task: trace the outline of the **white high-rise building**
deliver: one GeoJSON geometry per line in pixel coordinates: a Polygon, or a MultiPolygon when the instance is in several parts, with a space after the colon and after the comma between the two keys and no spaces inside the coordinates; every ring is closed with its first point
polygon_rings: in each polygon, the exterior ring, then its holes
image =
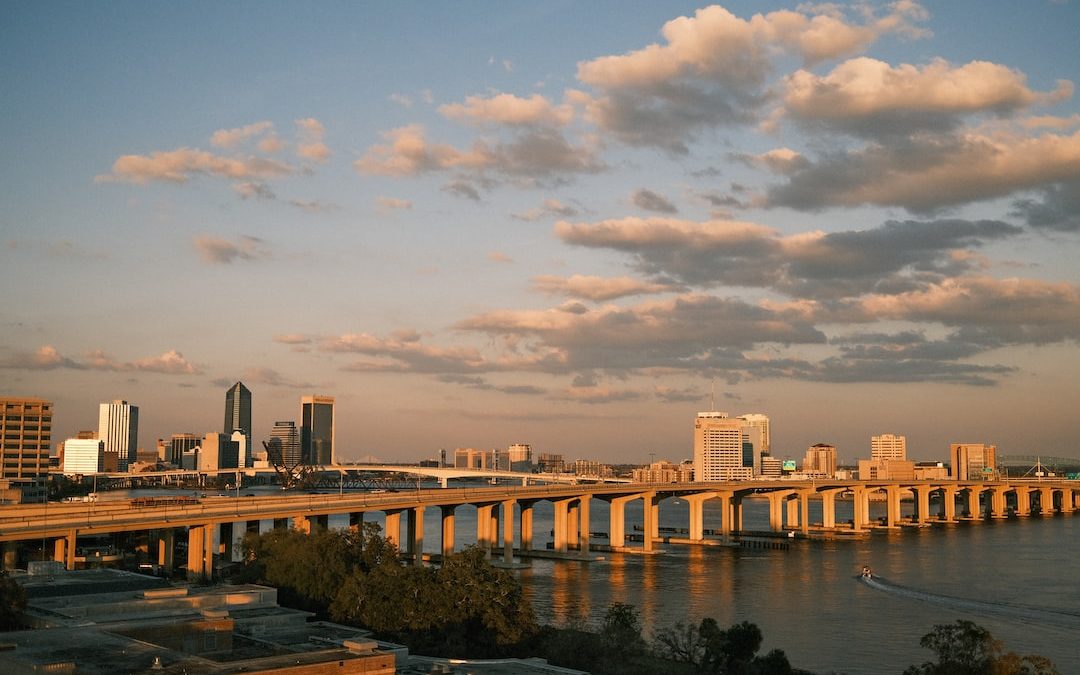
{"type": "Polygon", "coordinates": [[[119,471],[127,471],[129,464],[136,462],[138,443],[137,437],[138,431],[138,407],[130,404],[123,400],[115,400],[110,403],[100,403],[98,438],[104,442],[104,453],[115,453],[119,471]]]}
{"type": "Polygon", "coordinates": [[[803,466],[804,474],[833,478],[836,472],[837,464],[837,452],[835,446],[821,443],[809,447],[805,455],[803,466]]]}
{"type": "Polygon", "coordinates": [[[768,416],[758,413],[743,414],[737,418],[743,421],[744,426],[743,430],[753,447],[752,453],[752,467],[754,475],[761,475],[761,455],[769,455],[771,451],[770,430],[768,416]]]}
{"type": "Polygon", "coordinates": [[[751,479],[753,475],[753,467],[744,465],[744,421],[739,418],[729,418],[725,412],[699,412],[695,420],[694,435],[694,482],[707,482],[751,479]]]}
{"type": "Polygon", "coordinates": [[[884,434],[877,436],[872,436],[871,441],[871,460],[906,460],[906,437],[892,434],[884,434]]]}
{"type": "Polygon", "coordinates": [[[64,441],[63,446],[63,474],[67,476],[78,475],[88,475],[103,471],[103,453],[104,445],[103,441],[96,439],[84,439],[72,438],[64,441]]]}

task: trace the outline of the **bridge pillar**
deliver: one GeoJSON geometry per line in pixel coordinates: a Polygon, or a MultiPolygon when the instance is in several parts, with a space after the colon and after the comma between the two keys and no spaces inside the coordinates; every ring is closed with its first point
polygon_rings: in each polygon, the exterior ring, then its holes
{"type": "Polygon", "coordinates": [[[166,528],[157,531],[158,554],[157,563],[164,572],[166,577],[170,577],[174,566],[175,546],[175,530],[171,528],[166,528]]]}
{"type": "Polygon", "coordinates": [[[931,494],[936,488],[931,485],[918,485],[913,487],[916,494],[916,522],[920,523],[927,523],[930,516],[930,508],[929,503],[931,494]]]}
{"type": "Polygon", "coordinates": [[[980,494],[985,488],[982,486],[967,486],[967,509],[969,517],[975,519],[982,519],[982,511],[980,501],[980,494]]]}
{"type": "Polygon", "coordinates": [[[67,564],[66,563],[67,557],[66,553],[67,543],[67,539],[64,537],[59,537],[54,540],[54,548],[53,561],[67,564]]]}
{"type": "Polygon", "coordinates": [[[1008,517],[1007,498],[1007,493],[1009,489],[1007,486],[995,486],[990,489],[990,498],[991,516],[995,519],[1004,519],[1008,517]]]}
{"type": "Polygon", "coordinates": [[[1075,508],[1075,500],[1073,494],[1073,490],[1069,488],[1065,488],[1061,490],[1061,511],[1064,513],[1072,513],[1075,508]]]}
{"type": "Polygon", "coordinates": [[[741,532],[743,528],[743,494],[735,494],[730,500],[729,508],[725,509],[724,513],[725,521],[725,528],[728,518],[730,513],[730,528],[725,530],[726,535],[735,532],[741,532]]]}
{"type": "Polygon", "coordinates": [[[901,507],[900,486],[894,484],[886,487],[887,513],[886,523],[888,528],[896,528],[900,519],[901,507]]]}
{"type": "Polygon", "coordinates": [[[1055,510],[1053,503],[1053,492],[1052,488],[1044,487],[1040,487],[1039,490],[1040,514],[1044,516],[1053,515],[1055,510]]]}
{"type": "Polygon", "coordinates": [[[455,507],[452,505],[445,505],[440,507],[441,519],[441,551],[444,559],[454,554],[455,544],[455,507]]]}
{"type": "Polygon", "coordinates": [[[654,539],[658,537],[659,532],[658,527],[658,502],[655,491],[651,491],[646,493],[642,496],[644,505],[643,511],[644,515],[643,532],[644,532],[643,547],[643,551],[652,551],[653,547],[654,539]]]}
{"type": "Polygon", "coordinates": [[[704,519],[703,510],[704,501],[718,497],[717,493],[700,493],[696,494],[688,495],[684,497],[688,505],[689,511],[688,533],[690,541],[700,541],[704,539],[704,519]]]}
{"type": "Polygon", "coordinates": [[[791,495],[786,500],[786,526],[789,528],[794,528],[799,526],[799,501],[797,495],[791,495]]]}
{"type": "Polygon", "coordinates": [[[579,497],[579,525],[578,529],[579,535],[578,545],[581,556],[588,556],[590,543],[591,529],[590,511],[591,501],[591,495],[586,494],[579,497]]]}
{"type": "Polygon", "coordinates": [[[800,519],[800,523],[801,531],[804,535],[808,534],[809,526],[809,498],[813,491],[812,489],[804,489],[799,491],[800,519]]]}
{"type": "Polygon", "coordinates": [[[485,552],[485,555],[490,556],[490,551],[493,544],[494,534],[492,529],[493,511],[496,504],[482,504],[476,506],[477,512],[477,531],[476,535],[477,543],[485,552]]]}
{"type": "Polygon", "coordinates": [[[229,543],[229,547],[227,551],[227,559],[231,562],[239,562],[243,560],[243,543],[247,530],[247,525],[245,521],[241,521],[232,523],[231,539],[229,543]]]}
{"type": "Polygon", "coordinates": [[[836,495],[842,491],[842,489],[828,489],[820,492],[822,503],[822,526],[826,529],[834,529],[836,525],[835,520],[835,501],[836,495]]]}
{"type": "Polygon", "coordinates": [[[609,500],[609,544],[612,546],[617,546],[621,547],[626,545],[625,534],[625,504],[629,501],[639,498],[638,494],[633,496],[628,496],[614,497],[609,500]]]}
{"type": "Polygon", "coordinates": [[[508,564],[513,562],[514,526],[514,508],[516,500],[511,499],[502,501],[502,519],[503,561],[508,564]]]}
{"type": "Polygon", "coordinates": [[[770,528],[775,532],[779,532],[783,531],[784,523],[784,516],[782,508],[787,498],[793,492],[790,490],[780,490],[772,492],[766,494],[770,504],[770,528]]]}
{"type": "Polygon", "coordinates": [[[554,534],[553,550],[558,553],[566,553],[568,549],[567,534],[567,521],[569,509],[570,499],[559,499],[553,502],[554,516],[554,520],[553,524],[554,534]]]}
{"type": "Polygon", "coordinates": [[[942,498],[942,516],[945,521],[951,523],[956,522],[956,498],[960,488],[953,486],[941,486],[942,498]]]}
{"type": "Polygon", "coordinates": [[[401,525],[401,510],[388,510],[384,511],[385,517],[385,536],[395,548],[400,551],[401,525]]]}
{"type": "Polygon", "coordinates": [[[530,501],[524,501],[519,503],[519,511],[520,549],[522,551],[531,551],[533,547],[533,508],[534,502],[530,501]]]}
{"type": "Polygon", "coordinates": [[[211,579],[213,571],[213,543],[215,526],[211,524],[197,526],[190,526],[188,532],[188,563],[187,567],[189,579],[211,579]]]}
{"type": "MultiPolygon", "coordinates": [[[[363,531],[363,524],[364,512],[352,512],[348,514],[349,516],[349,531],[362,535],[363,531]]],[[[261,521],[260,526],[261,528],[261,521]]]]}
{"type": "Polygon", "coordinates": [[[1030,488],[1023,486],[1015,486],[1014,490],[1016,497],[1017,504],[1015,514],[1020,517],[1025,517],[1030,516],[1031,511],[1030,488]]]}
{"type": "Polygon", "coordinates": [[[865,528],[869,523],[869,492],[865,487],[859,486],[852,487],[853,497],[853,530],[859,531],[865,528]]]}
{"type": "Polygon", "coordinates": [[[566,535],[568,544],[578,545],[580,536],[580,501],[576,499],[569,503],[566,525],[567,531],[566,535]]]}
{"type": "Polygon", "coordinates": [[[421,505],[408,510],[407,530],[408,532],[408,547],[413,556],[413,563],[418,566],[422,565],[423,561],[424,523],[424,515],[425,507],[421,505]]]}

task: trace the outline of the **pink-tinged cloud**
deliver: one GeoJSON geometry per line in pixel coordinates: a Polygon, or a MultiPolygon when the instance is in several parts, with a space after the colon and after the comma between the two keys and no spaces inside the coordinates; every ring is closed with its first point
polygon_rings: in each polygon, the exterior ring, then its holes
{"type": "Polygon", "coordinates": [[[377,208],[381,212],[387,212],[399,210],[407,210],[411,209],[413,205],[410,200],[390,197],[381,196],[376,199],[377,208]]]}
{"type": "Polygon", "coordinates": [[[471,96],[467,97],[464,103],[445,104],[439,107],[438,111],[447,118],[478,125],[528,126],[532,125],[565,126],[573,120],[573,108],[566,104],[556,105],[540,94],[534,94],[526,99],[511,94],[501,93],[489,97],[471,96]]]}
{"type": "Polygon", "coordinates": [[[273,124],[268,121],[262,121],[245,126],[231,129],[223,129],[215,131],[210,140],[211,144],[217,147],[232,149],[252,139],[273,132],[273,124]]]}
{"type": "Polygon", "coordinates": [[[874,120],[880,128],[887,122],[909,128],[949,126],[960,116],[980,112],[1005,113],[1038,103],[1052,103],[1069,97],[1072,93],[1072,84],[1063,80],[1054,92],[1040,93],[1028,88],[1024,73],[999,64],[983,61],[973,61],[961,66],[954,66],[942,59],[936,59],[923,67],[905,64],[894,67],[879,60],[863,57],[844,62],[822,77],[804,69],[797,71],[785,79],[783,101],[787,114],[798,120],[826,122],[841,127],[874,120]]]}
{"type": "Polygon", "coordinates": [[[193,375],[201,373],[201,369],[188,361],[181,353],[175,350],[170,350],[158,356],[136,360],[132,365],[134,370],[174,375],[193,375]]]}
{"type": "Polygon", "coordinates": [[[525,221],[530,222],[546,216],[552,216],[564,218],[572,217],[578,214],[578,209],[563,203],[557,199],[551,198],[546,198],[540,207],[534,208],[521,213],[512,214],[514,218],[525,221]]]}
{"type": "Polygon", "coordinates": [[[489,261],[499,263],[514,263],[513,258],[501,251],[491,251],[486,256],[489,261]]]}
{"type": "Polygon", "coordinates": [[[273,341],[278,343],[292,345],[297,345],[310,344],[313,340],[310,336],[302,334],[281,334],[273,336],[273,341]]]}
{"type": "Polygon", "coordinates": [[[299,139],[296,145],[297,155],[301,158],[323,163],[333,154],[324,142],[325,134],[325,128],[319,121],[313,118],[295,120],[299,139]]]}
{"type": "Polygon", "coordinates": [[[327,352],[361,354],[374,357],[380,360],[359,362],[346,366],[345,370],[380,372],[461,373],[490,370],[491,366],[479,351],[471,348],[444,348],[426,345],[411,337],[383,339],[366,333],[345,335],[323,339],[319,344],[319,350],[327,352]]]}
{"type": "Polygon", "coordinates": [[[171,350],[158,356],[141,359],[131,362],[122,362],[109,355],[103,350],[97,349],[87,352],[84,360],[80,361],[63,356],[56,348],[50,345],[44,345],[34,352],[26,353],[18,353],[0,363],[0,368],[23,370],[47,370],[62,369],[112,371],[118,372],[131,371],[140,371],[174,375],[193,375],[202,373],[200,368],[187,361],[179,351],[171,350]]]}
{"type": "Polygon", "coordinates": [[[87,367],[64,356],[52,345],[43,345],[33,352],[19,352],[0,362],[0,367],[8,369],[23,370],[51,370],[60,368],[81,369],[87,367]]]}
{"type": "Polygon", "coordinates": [[[569,277],[561,277],[550,275],[543,275],[532,278],[533,290],[552,295],[559,295],[596,301],[607,301],[629,296],[655,294],[673,291],[678,288],[667,284],[651,283],[628,277],[605,277],[581,275],[573,275],[569,277]]]}
{"type": "Polygon", "coordinates": [[[550,396],[553,400],[587,404],[604,404],[638,400],[643,397],[642,392],[626,389],[616,389],[598,386],[596,387],[571,387],[550,396]]]}
{"type": "Polygon", "coordinates": [[[252,261],[267,258],[270,254],[263,241],[257,237],[242,236],[233,241],[207,235],[194,237],[193,244],[204,263],[211,264],[230,264],[236,261],[252,261]]]}
{"type": "Polygon", "coordinates": [[[97,176],[97,182],[118,181],[140,183],[155,181],[186,183],[192,176],[201,175],[240,180],[277,177],[290,174],[293,169],[289,165],[275,160],[257,157],[236,158],[220,156],[201,150],[189,148],[180,148],[175,150],[154,152],[149,155],[124,155],[115,161],[111,174],[97,176]]]}

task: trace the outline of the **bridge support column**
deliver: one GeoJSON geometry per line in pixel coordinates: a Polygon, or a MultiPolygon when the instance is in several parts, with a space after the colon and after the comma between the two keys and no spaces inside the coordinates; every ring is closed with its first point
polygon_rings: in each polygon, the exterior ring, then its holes
{"type": "Polygon", "coordinates": [[[743,496],[740,494],[735,494],[730,500],[730,505],[728,509],[725,509],[724,515],[726,524],[728,515],[730,512],[730,529],[725,531],[726,534],[741,532],[743,528],[743,496]]]}
{"type": "Polygon", "coordinates": [[[576,499],[568,503],[568,510],[566,524],[567,531],[566,535],[568,546],[571,544],[577,546],[579,542],[580,532],[580,502],[576,499]]]}
{"type": "Polygon", "coordinates": [[[931,493],[936,489],[930,485],[919,485],[913,487],[916,494],[916,522],[921,523],[927,523],[930,516],[929,498],[931,493]]]}
{"type": "Polygon", "coordinates": [[[1062,490],[1061,497],[1061,509],[1063,513],[1072,513],[1075,509],[1075,498],[1072,489],[1068,488],[1062,490]]]}
{"type": "Polygon", "coordinates": [[[225,558],[231,562],[241,562],[243,559],[243,543],[247,530],[247,525],[245,521],[233,522],[231,536],[225,558]]]}
{"type": "Polygon", "coordinates": [[[1055,511],[1053,503],[1053,492],[1052,488],[1043,487],[1039,489],[1040,514],[1046,516],[1053,515],[1055,511]]]}
{"type": "Polygon", "coordinates": [[[492,528],[493,514],[496,504],[482,504],[477,506],[477,535],[476,533],[477,544],[485,551],[485,555],[490,556],[490,551],[494,543],[495,533],[492,528]]]}
{"type": "Polygon", "coordinates": [[[166,577],[170,577],[174,566],[175,546],[175,530],[171,528],[167,528],[157,531],[158,554],[157,563],[164,572],[166,577]]]}
{"type": "Polygon", "coordinates": [[[213,535],[214,525],[208,524],[199,526],[190,526],[188,532],[188,559],[187,569],[189,579],[203,579],[208,580],[212,578],[213,568],[213,535]]]}
{"type": "Polygon", "coordinates": [[[799,526],[799,504],[798,495],[790,496],[786,501],[786,526],[789,528],[794,528],[799,526]]]}
{"type": "Polygon", "coordinates": [[[553,550],[557,553],[566,553],[568,549],[567,522],[569,509],[570,499],[560,499],[553,502],[554,518],[553,526],[554,534],[553,550]]]}
{"type": "Polygon", "coordinates": [[[886,487],[887,515],[886,523],[888,528],[896,528],[900,519],[901,506],[900,489],[900,485],[890,485],[886,487]]]}
{"type": "Polygon", "coordinates": [[[800,523],[801,531],[804,535],[808,534],[809,526],[809,498],[813,491],[812,489],[804,489],[799,491],[800,519],[800,523]]]}
{"type": "Polygon", "coordinates": [[[384,511],[385,517],[385,531],[384,535],[396,549],[400,550],[401,526],[401,510],[384,511]]]}
{"type": "Polygon", "coordinates": [[[349,530],[352,532],[363,535],[363,524],[364,512],[352,512],[348,514],[349,520],[349,530]]]}
{"type": "Polygon", "coordinates": [[[591,529],[590,514],[591,496],[587,494],[579,497],[579,524],[578,529],[579,535],[578,544],[581,556],[588,556],[589,552],[591,529]]]}
{"type": "Polygon", "coordinates": [[[644,508],[643,509],[644,518],[643,529],[644,534],[643,543],[643,551],[652,551],[653,547],[654,539],[658,537],[658,503],[655,491],[651,491],[642,495],[644,508]]]}
{"type": "Polygon", "coordinates": [[[455,544],[455,507],[452,505],[445,505],[440,507],[441,519],[441,551],[444,559],[454,554],[455,544]]]}
{"type": "Polygon", "coordinates": [[[513,562],[514,526],[514,508],[516,500],[511,499],[509,500],[504,500],[501,507],[502,515],[502,535],[503,561],[508,564],[513,562]]]}
{"type": "Polygon", "coordinates": [[[1031,502],[1030,495],[1031,489],[1027,487],[1017,486],[1014,488],[1017,504],[1015,514],[1019,517],[1025,517],[1030,516],[1031,510],[1031,502]]]}
{"type": "Polygon", "coordinates": [[[264,519],[258,521],[258,532],[261,534],[272,531],[274,528],[275,524],[273,519],[264,519]]]}
{"type": "Polygon", "coordinates": [[[519,503],[519,512],[520,548],[521,551],[531,551],[533,547],[533,502],[532,501],[519,503]]]}
{"type": "Polygon", "coordinates": [[[991,515],[993,519],[1004,519],[1008,517],[1007,500],[1008,487],[994,487],[990,489],[991,515]]]}
{"type": "Polygon", "coordinates": [[[408,510],[407,530],[408,532],[408,546],[413,558],[413,563],[418,566],[422,565],[423,561],[424,521],[424,515],[425,507],[421,505],[408,510]]]}
{"type": "Polygon", "coordinates": [[[54,548],[53,561],[67,564],[66,563],[67,555],[66,556],[67,541],[67,537],[59,537],[54,540],[54,548]]]}
{"type": "Polygon", "coordinates": [[[865,487],[857,486],[852,489],[853,495],[853,530],[859,531],[865,528],[869,523],[869,492],[865,487]]]}
{"type": "Polygon", "coordinates": [[[609,545],[621,547],[626,545],[625,534],[625,505],[628,501],[638,498],[638,496],[625,496],[611,498],[609,502],[609,545]]]}
{"type": "Polygon", "coordinates": [[[944,486],[941,488],[942,496],[942,505],[943,511],[942,516],[945,522],[953,523],[956,522],[956,498],[960,488],[952,486],[944,486]]]}
{"type": "Polygon", "coordinates": [[[843,490],[837,489],[831,489],[827,490],[823,490],[820,494],[822,502],[822,526],[826,529],[834,529],[836,525],[835,522],[835,496],[843,490]]]}
{"type": "Polygon", "coordinates": [[[701,493],[685,496],[689,511],[688,518],[688,532],[690,541],[700,541],[704,539],[704,523],[703,506],[705,501],[716,497],[717,493],[701,493]]]}
{"type": "Polygon", "coordinates": [[[767,496],[769,500],[770,512],[770,527],[773,532],[782,532],[784,524],[784,516],[782,508],[788,496],[792,492],[789,490],[782,490],[768,493],[767,496]]]}

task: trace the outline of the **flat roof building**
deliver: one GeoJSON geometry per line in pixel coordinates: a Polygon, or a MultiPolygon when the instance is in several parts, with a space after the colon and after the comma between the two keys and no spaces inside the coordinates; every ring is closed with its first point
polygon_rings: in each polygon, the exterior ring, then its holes
{"type": "Polygon", "coordinates": [[[53,410],[52,402],[38,398],[0,397],[0,436],[3,446],[3,461],[0,470],[0,478],[37,479],[48,475],[53,410]]]}

